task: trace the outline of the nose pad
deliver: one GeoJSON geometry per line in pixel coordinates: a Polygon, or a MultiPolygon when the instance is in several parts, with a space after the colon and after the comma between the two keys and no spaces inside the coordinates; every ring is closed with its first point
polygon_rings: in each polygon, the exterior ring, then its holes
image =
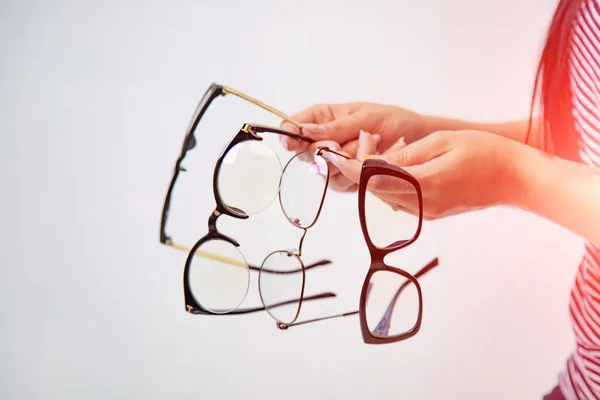
{"type": "Polygon", "coordinates": [[[288,257],[292,257],[297,255],[298,253],[298,249],[296,248],[291,248],[286,250],[285,250],[288,256],[288,257]]]}
{"type": "Polygon", "coordinates": [[[242,210],[232,206],[227,206],[227,208],[228,208],[232,211],[238,216],[244,219],[248,218],[249,216],[242,210]]]}

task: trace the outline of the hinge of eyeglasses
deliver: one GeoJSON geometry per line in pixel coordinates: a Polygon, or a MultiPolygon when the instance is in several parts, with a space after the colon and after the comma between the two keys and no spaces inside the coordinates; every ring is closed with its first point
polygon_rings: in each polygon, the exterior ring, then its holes
{"type": "Polygon", "coordinates": [[[251,125],[245,123],[241,130],[244,132],[249,134],[255,137],[256,138],[260,139],[260,138],[253,129],[251,125]]]}
{"type": "Polygon", "coordinates": [[[187,311],[189,313],[191,313],[192,309],[192,306],[188,305],[186,305],[187,311]]]}
{"type": "Polygon", "coordinates": [[[289,327],[290,326],[280,322],[276,322],[276,326],[281,330],[287,330],[289,327]]]}

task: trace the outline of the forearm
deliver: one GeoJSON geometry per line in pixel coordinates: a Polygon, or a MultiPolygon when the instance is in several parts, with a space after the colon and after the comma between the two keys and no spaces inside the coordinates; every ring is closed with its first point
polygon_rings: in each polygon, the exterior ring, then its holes
{"type": "MultiPolygon", "coordinates": [[[[511,121],[500,123],[489,123],[473,122],[434,116],[425,116],[425,135],[437,131],[477,130],[494,133],[499,135],[519,142],[524,143],[527,135],[527,131],[529,127],[529,119],[511,121]]],[[[532,123],[530,136],[527,144],[533,147],[539,148],[539,129],[541,126],[541,119],[538,117],[534,117],[532,123]]]]}
{"type": "Polygon", "coordinates": [[[514,204],[522,208],[554,222],[575,233],[595,244],[600,245],[600,170],[594,169],[585,165],[572,162],[526,147],[520,155],[515,158],[514,170],[517,171],[514,198],[514,204]]]}

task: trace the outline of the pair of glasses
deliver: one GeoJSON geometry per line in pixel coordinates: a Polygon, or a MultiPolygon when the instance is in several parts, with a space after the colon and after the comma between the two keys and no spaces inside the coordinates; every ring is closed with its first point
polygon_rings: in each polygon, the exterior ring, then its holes
{"type": "MultiPolygon", "coordinates": [[[[377,159],[367,159],[362,164],[358,192],[359,214],[362,232],[369,250],[371,261],[362,288],[358,310],[338,315],[343,316],[359,314],[361,331],[364,342],[370,344],[383,344],[397,342],[412,337],[420,330],[423,310],[422,291],[418,279],[438,265],[439,261],[435,258],[413,276],[405,270],[385,264],[384,258],[390,254],[408,246],[417,240],[421,232],[423,217],[423,205],[421,189],[417,180],[405,170],[377,159]],[[385,187],[393,191],[414,213],[400,211],[403,221],[391,224],[384,209],[390,207],[368,191],[368,187],[385,187]]],[[[281,329],[336,317],[332,316],[300,322],[286,323],[280,320],[277,325],[281,329]]],[[[273,279],[273,276],[262,278],[263,271],[259,271],[259,284],[264,279],[273,279]]]]}
{"type": "Polygon", "coordinates": [[[270,127],[246,124],[219,157],[213,178],[213,187],[218,206],[209,218],[209,233],[191,248],[177,244],[165,232],[171,196],[180,171],[185,171],[182,162],[187,152],[196,146],[195,132],[201,118],[213,100],[221,95],[233,94],[277,115],[299,127],[300,123],[267,105],[227,87],[213,84],[201,99],[188,128],[166,197],[161,220],[160,242],[188,253],[184,277],[186,311],[196,314],[232,315],[267,310],[281,329],[327,319],[359,314],[364,341],[368,343],[384,343],[396,341],[412,336],[420,329],[422,314],[422,301],[421,290],[417,279],[438,265],[437,257],[413,276],[404,270],[388,266],[382,261],[385,256],[414,242],[420,234],[422,219],[422,199],[418,182],[403,170],[379,161],[367,160],[362,167],[359,203],[361,225],[371,256],[371,265],[362,289],[359,310],[305,321],[296,321],[303,302],[337,296],[330,292],[308,296],[304,295],[305,270],[329,264],[329,259],[305,266],[301,259],[302,241],[307,229],[314,224],[324,201],[328,180],[327,163],[319,162],[320,152],[332,150],[320,148],[313,156],[306,152],[299,154],[290,161],[281,174],[281,163],[267,146],[259,146],[262,139],[258,134],[273,133],[311,142],[304,137],[270,127]],[[216,231],[216,219],[223,214],[242,219],[265,208],[278,195],[287,220],[304,231],[298,250],[274,252],[264,260],[260,267],[248,264],[238,249],[240,244],[216,231]],[[408,190],[406,200],[418,206],[418,216],[400,227],[386,228],[386,221],[378,221],[382,214],[367,194],[367,183],[371,176],[389,179],[405,185],[408,190]],[[323,191],[315,190],[307,212],[286,212],[285,204],[288,191],[280,191],[285,184],[285,171],[291,172],[299,163],[291,161],[303,161],[311,166],[307,169],[321,172],[321,181],[314,180],[323,191]],[[239,308],[248,289],[249,270],[259,271],[259,292],[263,306],[244,309],[239,308]],[[254,171],[262,170],[263,183],[270,182],[270,188],[278,181],[277,190],[257,191],[252,179],[239,179],[234,171],[242,170],[250,178],[258,176],[254,171]],[[192,273],[194,260],[209,265],[192,273]],[[275,158],[280,169],[275,172],[275,158]],[[283,279],[287,280],[286,284],[276,284],[283,279]],[[247,190],[239,190],[245,184],[247,190]],[[199,279],[189,279],[193,275],[199,279]]]}
{"type": "MultiPolygon", "coordinates": [[[[209,232],[192,247],[176,243],[166,231],[172,196],[180,172],[186,172],[183,162],[188,152],[197,145],[197,134],[200,121],[216,98],[230,94],[249,102],[282,118],[298,127],[303,126],[290,117],[270,106],[229,87],[212,83],[199,102],[187,128],[181,151],[176,162],[172,178],[167,191],[162,211],[160,229],[160,243],[188,253],[184,275],[184,293],[187,312],[198,314],[228,315],[264,311],[266,307],[239,308],[248,291],[251,271],[259,271],[262,267],[247,262],[239,250],[239,243],[217,231],[216,224],[218,217],[224,214],[237,219],[244,219],[265,209],[277,197],[282,170],[279,158],[272,149],[261,143],[262,139],[258,134],[263,133],[286,135],[305,141],[312,142],[308,139],[276,128],[246,124],[226,147],[219,158],[213,176],[213,191],[217,205],[208,222],[209,232]]],[[[282,304],[270,304],[271,309],[305,301],[334,297],[336,293],[326,292],[317,295],[283,301],[282,304]]],[[[331,260],[323,259],[287,272],[289,274],[304,274],[306,270],[331,264],[331,260]]],[[[262,270],[265,275],[271,273],[281,274],[281,270],[271,270],[263,265],[262,270]]],[[[272,256],[270,263],[279,253],[272,256]]]]}
{"type": "Polygon", "coordinates": [[[297,250],[280,250],[270,253],[263,261],[259,269],[259,293],[264,307],[276,321],[296,321],[303,301],[336,296],[330,292],[304,298],[305,271],[323,263],[305,266],[301,256],[302,243],[309,228],[315,224],[321,211],[329,177],[327,163],[320,154],[324,149],[319,149],[316,153],[302,152],[291,158],[282,171],[279,159],[271,148],[262,143],[264,134],[284,135],[307,141],[304,137],[272,127],[252,124],[245,124],[218,157],[213,176],[213,192],[217,206],[209,218],[207,234],[198,240],[189,251],[184,270],[184,298],[188,312],[198,314],[219,314],[246,313],[246,309],[238,310],[247,295],[250,281],[249,266],[236,240],[218,231],[216,224],[221,214],[242,220],[265,209],[277,198],[285,216],[292,225],[303,231],[297,250]],[[308,200],[297,198],[298,190],[309,194],[308,200]]]}

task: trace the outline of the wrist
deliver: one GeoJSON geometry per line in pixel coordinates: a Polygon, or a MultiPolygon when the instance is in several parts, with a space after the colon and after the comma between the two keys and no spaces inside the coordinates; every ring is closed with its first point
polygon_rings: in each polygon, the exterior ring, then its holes
{"type": "Polygon", "coordinates": [[[520,208],[554,222],[563,227],[577,234],[591,242],[600,245],[600,225],[590,222],[600,221],[600,173],[584,164],[575,163],[529,147],[523,146],[528,151],[522,152],[529,155],[514,161],[519,165],[515,189],[515,195],[513,204],[520,208]]]}
{"type": "Polygon", "coordinates": [[[536,208],[535,203],[539,197],[536,195],[544,185],[546,169],[540,166],[538,157],[541,157],[538,151],[523,145],[517,145],[513,153],[507,163],[510,177],[510,182],[507,186],[507,204],[527,211],[531,211],[536,208]]]}
{"type": "Polygon", "coordinates": [[[553,191],[556,187],[557,182],[568,181],[569,176],[561,176],[565,173],[562,167],[563,160],[541,150],[527,146],[519,146],[521,154],[514,159],[515,184],[513,190],[511,201],[512,204],[524,210],[540,215],[545,216],[547,209],[553,201],[553,191]]]}

